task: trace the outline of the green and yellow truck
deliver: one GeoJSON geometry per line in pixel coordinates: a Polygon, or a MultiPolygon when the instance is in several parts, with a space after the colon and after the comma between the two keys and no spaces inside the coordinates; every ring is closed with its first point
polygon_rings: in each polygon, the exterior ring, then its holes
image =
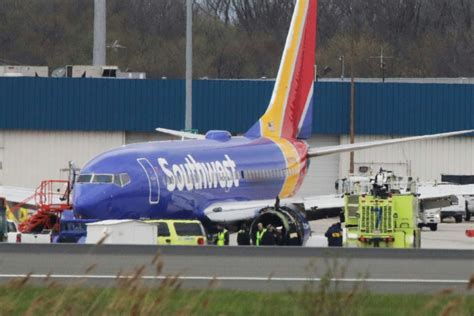
{"type": "Polygon", "coordinates": [[[349,247],[362,247],[366,248],[371,247],[394,248],[420,248],[420,230],[417,225],[418,205],[419,205],[417,197],[413,194],[389,194],[385,197],[377,196],[371,194],[351,195],[346,193],[345,198],[344,216],[345,218],[345,245],[349,247]]]}

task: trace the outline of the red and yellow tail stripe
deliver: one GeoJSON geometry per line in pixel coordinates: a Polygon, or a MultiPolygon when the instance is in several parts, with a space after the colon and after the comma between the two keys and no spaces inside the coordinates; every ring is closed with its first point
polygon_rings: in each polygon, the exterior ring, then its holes
{"type": "Polygon", "coordinates": [[[313,88],[316,36],[316,20],[317,0],[298,0],[296,5],[286,43],[283,56],[270,103],[266,111],[260,120],[260,136],[273,138],[282,137],[293,139],[297,137],[304,115],[312,104],[311,100],[313,88]]]}
{"type": "Polygon", "coordinates": [[[299,188],[306,173],[307,155],[306,155],[308,147],[305,143],[299,141],[293,142],[283,138],[270,138],[274,143],[278,145],[286,161],[286,177],[279,195],[280,198],[286,198],[294,195],[299,188]]]}

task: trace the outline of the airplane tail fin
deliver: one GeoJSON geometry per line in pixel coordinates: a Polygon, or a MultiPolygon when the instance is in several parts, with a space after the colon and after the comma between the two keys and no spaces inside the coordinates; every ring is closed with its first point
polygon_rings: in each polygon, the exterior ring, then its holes
{"type": "Polygon", "coordinates": [[[312,118],[316,36],[317,14],[317,0],[297,0],[295,7],[281,62],[270,103],[266,111],[256,124],[246,133],[246,137],[265,137],[294,139],[299,138],[305,139],[310,137],[312,126],[312,118]]]}

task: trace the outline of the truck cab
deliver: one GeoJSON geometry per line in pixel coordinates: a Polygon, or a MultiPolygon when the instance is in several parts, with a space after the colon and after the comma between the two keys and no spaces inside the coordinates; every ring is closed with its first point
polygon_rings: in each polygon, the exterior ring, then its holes
{"type": "Polygon", "coordinates": [[[91,223],[97,220],[83,219],[62,219],[60,223],[60,229],[58,234],[53,238],[53,242],[58,243],[85,243],[85,239],[87,234],[87,223],[91,223]]]}

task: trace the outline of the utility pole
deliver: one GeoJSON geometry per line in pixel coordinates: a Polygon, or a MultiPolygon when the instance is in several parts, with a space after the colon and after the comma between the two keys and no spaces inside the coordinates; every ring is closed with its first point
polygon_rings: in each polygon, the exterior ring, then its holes
{"type": "MultiPolygon", "coordinates": [[[[353,144],[355,141],[355,89],[354,68],[354,64],[355,44],[354,33],[355,23],[354,19],[353,6],[351,1],[350,11],[351,13],[351,25],[352,23],[351,32],[351,41],[350,70],[351,74],[350,95],[350,144],[353,144]]],[[[349,173],[354,175],[354,153],[352,150],[350,153],[350,160],[349,173]]]]}
{"type": "Polygon", "coordinates": [[[94,15],[93,54],[93,60],[92,64],[95,66],[99,66],[106,65],[106,0],[94,0],[94,15]]]}
{"type": "Polygon", "coordinates": [[[192,15],[193,11],[192,8],[192,4],[193,0],[187,0],[186,3],[186,97],[185,120],[185,130],[192,130],[192,54],[192,15]]]}
{"type": "Polygon", "coordinates": [[[384,56],[384,51],[382,46],[381,48],[381,52],[379,56],[372,56],[369,58],[374,59],[379,59],[379,66],[381,70],[382,76],[382,82],[385,82],[385,72],[386,66],[385,59],[390,59],[394,57],[388,56],[384,56]]]}

